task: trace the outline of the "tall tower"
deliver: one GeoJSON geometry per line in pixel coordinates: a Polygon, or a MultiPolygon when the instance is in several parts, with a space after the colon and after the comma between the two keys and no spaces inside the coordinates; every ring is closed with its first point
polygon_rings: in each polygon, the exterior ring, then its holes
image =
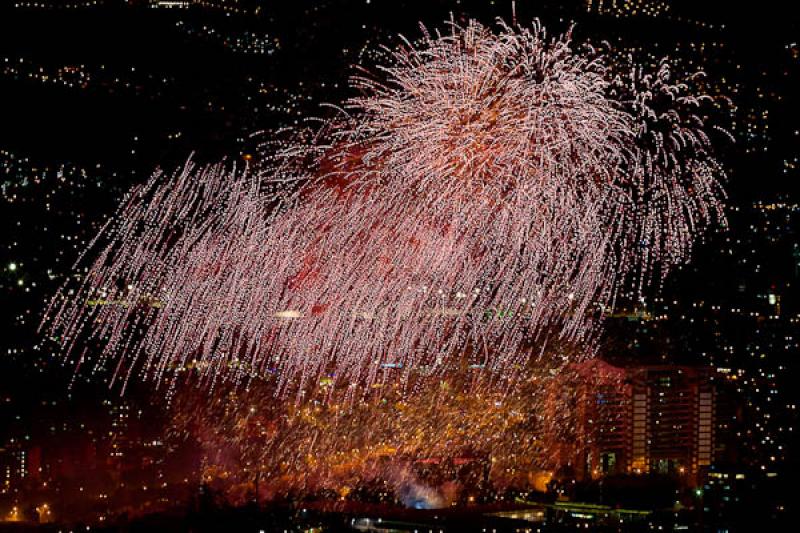
{"type": "Polygon", "coordinates": [[[582,371],[591,370],[593,379],[584,379],[585,385],[575,390],[580,399],[574,407],[576,412],[576,430],[573,440],[561,444],[568,449],[560,453],[561,463],[575,465],[577,476],[583,478],[626,473],[640,474],[657,473],[679,477],[690,487],[701,483],[705,472],[714,460],[716,396],[709,368],[664,365],[617,368],[604,362],[596,362],[579,364],[582,371]],[[622,377],[609,379],[616,374],[622,377]]]}
{"type": "Polygon", "coordinates": [[[632,458],[630,471],[640,473],[649,472],[678,475],[684,478],[689,485],[697,485],[713,459],[714,421],[714,391],[707,369],[669,366],[648,366],[628,369],[632,386],[631,423],[632,458]]]}
{"type": "Polygon", "coordinates": [[[109,462],[119,470],[124,470],[127,466],[130,459],[131,444],[130,439],[130,405],[126,400],[107,402],[111,419],[109,462]]]}

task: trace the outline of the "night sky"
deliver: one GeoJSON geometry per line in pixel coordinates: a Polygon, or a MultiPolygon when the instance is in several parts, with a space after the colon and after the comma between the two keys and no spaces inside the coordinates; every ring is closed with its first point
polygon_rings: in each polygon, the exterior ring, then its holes
{"type": "MultiPolygon", "coordinates": [[[[355,63],[371,61],[365,50],[382,43],[391,46],[397,33],[418,37],[420,21],[432,28],[449,19],[511,17],[511,1],[296,0],[291,2],[213,1],[187,9],[151,8],[148,1],[8,0],[0,5],[0,280],[0,461],[8,461],[20,449],[37,449],[42,458],[59,457],[62,469],[50,473],[67,508],[80,487],[105,486],[110,462],[99,458],[114,448],[109,430],[123,407],[131,412],[130,438],[161,443],[163,413],[151,383],[133,383],[123,396],[119,386],[108,387],[108,375],[76,373],[74,361],[62,359],[54,342],[37,331],[47,301],[71,274],[80,250],[112,213],[129,187],[144,182],[155,168],[173,169],[191,154],[199,161],[238,160],[255,149],[261,132],[284,127],[321,112],[321,102],[338,102],[350,95],[344,85],[355,63]],[[63,465],[85,462],[86,447],[95,450],[91,472],[63,465]]],[[[682,69],[707,71],[710,93],[728,95],[734,106],[710,120],[732,132],[736,142],[718,149],[729,172],[729,227],[712,231],[698,247],[691,263],[672,275],[645,304],[657,321],[612,320],[603,343],[609,358],[706,365],[741,377],[721,384],[742,408],[734,418],[740,450],[728,459],[741,468],[781,473],[782,480],[797,476],[796,416],[800,302],[800,14],[785,2],[663,1],[670,9],[655,16],[596,14],[582,1],[548,2],[517,0],[515,13],[520,24],[539,16],[551,31],[562,31],[575,21],[578,40],[609,41],[611,49],[646,59],[669,55],[682,69]]],[[[194,478],[200,457],[190,442],[158,451],[158,468],[141,466],[141,479],[155,475],[172,483],[194,478]]],[[[18,488],[0,493],[0,515],[33,489],[18,488]]],[[[787,501],[789,480],[773,489],[787,501]]]]}

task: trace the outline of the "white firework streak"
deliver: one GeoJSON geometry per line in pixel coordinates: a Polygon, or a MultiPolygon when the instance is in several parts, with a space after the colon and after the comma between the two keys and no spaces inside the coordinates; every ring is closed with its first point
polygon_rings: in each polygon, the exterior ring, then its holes
{"type": "Polygon", "coordinates": [[[614,74],[601,54],[577,52],[568,35],[551,39],[537,23],[530,30],[500,24],[494,31],[474,21],[389,51],[388,63],[351,79],[357,94],[307,142],[292,141],[279,147],[258,169],[237,169],[224,163],[197,170],[190,163],[170,178],[158,174],[132,195],[90,249],[88,273],[76,295],[61,291],[44,322],[69,353],[97,343],[94,365],[116,364],[115,377],[129,378],[134,372],[175,384],[181,369],[192,367],[210,379],[239,381],[274,375],[278,395],[302,394],[325,377],[352,397],[389,378],[409,386],[417,379],[437,379],[458,365],[482,365],[488,381],[514,382],[533,359],[546,357],[548,340],[585,346],[589,356],[602,308],[612,306],[620,290],[631,283],[637,290],[687,259],[694,240],[706,227],[722,219],[723,171],[712,155],[689,83],[673,83],[666,62],[650,75],[633,66],[623,75],[614,74]]]}

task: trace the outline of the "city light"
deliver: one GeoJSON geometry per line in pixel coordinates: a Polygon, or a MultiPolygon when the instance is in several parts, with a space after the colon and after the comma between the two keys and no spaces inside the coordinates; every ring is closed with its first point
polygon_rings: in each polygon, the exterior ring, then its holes
{"type": "Polygon", "coordinates": [[[0,3],[0,256],[0,530],[93,531],[414,531],[421,533],[600,531],[788,531],[795,530],[800,308],[800,48],[791,4],[661,0],[437,0],[266,2],[259,0],[16,0],[0,3]]]}

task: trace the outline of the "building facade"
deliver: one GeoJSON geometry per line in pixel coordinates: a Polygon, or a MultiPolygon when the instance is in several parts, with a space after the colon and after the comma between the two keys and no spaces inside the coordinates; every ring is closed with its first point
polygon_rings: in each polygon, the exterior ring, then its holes
{"type": "Polygon", "coordinates": [[[579,430],[584,436],[576,453],[576,471],[581,478],[596,478],[604,475],[653,473],[676,476],[689,486],[701,485],[709,466],[714,462],[716,430],[715,411],[716,395],[710,369],[684,366],[655,365],[651,366],[636,366],[604,371],[609,375],[621,375],[621,379],[600,381],[585,387],[581,392],[583,409],[579,417],[579,430]]]}

